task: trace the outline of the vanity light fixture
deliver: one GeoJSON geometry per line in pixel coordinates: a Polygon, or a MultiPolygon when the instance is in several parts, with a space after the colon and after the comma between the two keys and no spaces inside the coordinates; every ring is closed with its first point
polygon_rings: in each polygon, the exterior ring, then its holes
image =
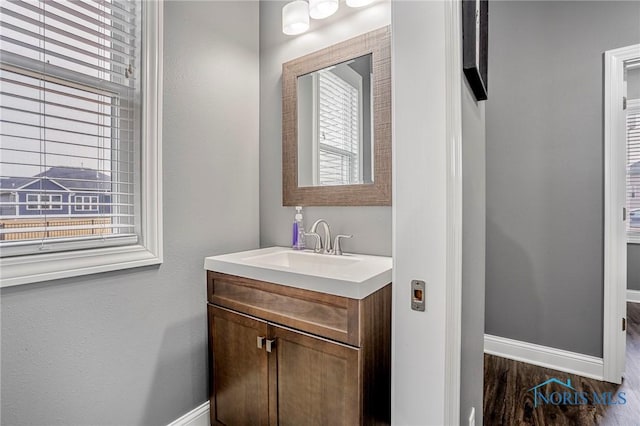
{"type": "Polygon", "coordinates": [[[374,1],[372,0],[346,0],[346,5],[350,7],[355,8],[362,7],[368,5],[374,1]]]}
{"type": "Polygon", "coordinates": [[[309,0],[309,14],[311,18],[316,19],[323,19],[328,17],[334,14],[338,10],[339,4],[339,0],[309,0]]]}
{"type": "Polygon", "coordinates": [[[298,35],[308,30],[309,26],[309,4],[304,0],[295,0],[285,5],[282,10],[282,30],[285,35],[298,35]]]}
{"type": "MultiPolygon", "coordinates": [[[[306,32],[309,28],[309,17],[317,20],[326,18],[334,14],[338,9],[341,0],[296,0],[286,4],[282,10],[282,30],[285,35],[298,35],[306,32]]],[[[376,0],[345,0],[348,7],[357,8],[367,6],[376,0]]]]}

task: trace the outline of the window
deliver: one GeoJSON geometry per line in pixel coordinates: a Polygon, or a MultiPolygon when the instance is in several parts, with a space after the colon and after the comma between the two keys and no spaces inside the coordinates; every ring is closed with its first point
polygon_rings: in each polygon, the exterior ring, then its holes
{"type": "Polygon", "coordinates": [[[162,2],[124,0],[82,1],[70,2],[38,1],[7,1],[2,3],[0,34],[0,123],[0,266],[3,285],[11,285],[161,262],[160,201],[160,132],[161,78],[160,69],[162,2]]]}
{"type": "Polygon", "coordinates": [[[636,242],[640,243],[640,99],[637,99],[628,101],[627,110],[627,176],[626,183],[627,209],[628,213],[627,228],[627,233],[629,242],[636,242]]]}
{"type": "Polygon", "coordinates": [[[345,185],[358,183],[362,181],[360,160],[361,142],[360,121],[361,111],[361,88],[353,85],[329,70],[319,71],[317,80],[318,106],[319,111],[316,138],[318,168],[315,184],[326,185],[345,185]]]}
{"type": "Polygon", "coordinates": [[[99,197],[95,196],[74,196],[75,204],[74,209],[77,211],[98,211],[98,201],[99,197]]]}
{"type": "Polygon", "coordinates": [[[27,194],[26,197],[26,201],[27,205],[26,206],[27,210],[36,210],[38,209],[39,199],[39,195],[35,194],[27,194]]]}
{"type": "Polygon", "coordinates": [[[26,194],[26,206],[27,210],[36,210],[40,211],[45,210],[62,210],[62,195],[33,194],[26,194]]]}

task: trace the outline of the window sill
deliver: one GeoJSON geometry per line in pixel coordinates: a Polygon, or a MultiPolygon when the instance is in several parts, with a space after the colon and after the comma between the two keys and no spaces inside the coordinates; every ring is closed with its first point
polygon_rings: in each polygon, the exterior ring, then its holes
{"type": "Polygon", "coordinates": [[[162,258],[141,245],[117,247],[83,250],[26,256],[20,256],[0,259],[0,287],[5,287],[86,275],[158,264],[162,264],[162,258]]]}

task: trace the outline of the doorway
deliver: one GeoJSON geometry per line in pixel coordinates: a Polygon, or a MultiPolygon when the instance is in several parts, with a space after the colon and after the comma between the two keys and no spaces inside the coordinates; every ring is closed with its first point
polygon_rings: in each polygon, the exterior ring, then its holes
{"type": "Polygon", "coordinates": [[[640,180],[640,148],[628,148],[628,135],[632,135],[632,139],[640,146],[640,73],[638,83],[638,100],[629,98],[627,77],[633,74],[634,78],[632,90],[635,97],[635,70],[640,70],[640,44],[637,44],[605,52],[605,233],[604,328],[603,355],[604,380],[620,384],[625,371],[627,315],[627,287],[628,245],[635,245],[640,242],[640,223],[636,224],[636,215],[640,220],[640,193],[636,195],[632,187],[635,182],[634,170],[637,162],[638,176],[640,180]]]}

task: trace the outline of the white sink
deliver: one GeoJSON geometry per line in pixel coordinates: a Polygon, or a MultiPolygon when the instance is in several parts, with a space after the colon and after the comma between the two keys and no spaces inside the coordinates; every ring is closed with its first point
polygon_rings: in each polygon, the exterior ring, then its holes
{"type": "Polygon", "coordinates": [[[357,299],[364,298],[391,282],[392,259],[388,257],[354,254],[333,255],[317,254],[310,251],[297,251],[289,248],[272,247],[262,249],[233,253],[205,258],[204,269],[300,288],[357,299]]]}
{"type": "Polygon", "coordinates": [[[274,253],[256,255],[242,259],[247,262],[279,267],[292,268],[309,272],[318,270],[319,273],[331,273],[333,269],[339,269],[360,262],[362,259],[352,255],[332,256],[320,255],[307,251],[302,252],[285,249],[287,251],[278,251],[274,253]]]}

